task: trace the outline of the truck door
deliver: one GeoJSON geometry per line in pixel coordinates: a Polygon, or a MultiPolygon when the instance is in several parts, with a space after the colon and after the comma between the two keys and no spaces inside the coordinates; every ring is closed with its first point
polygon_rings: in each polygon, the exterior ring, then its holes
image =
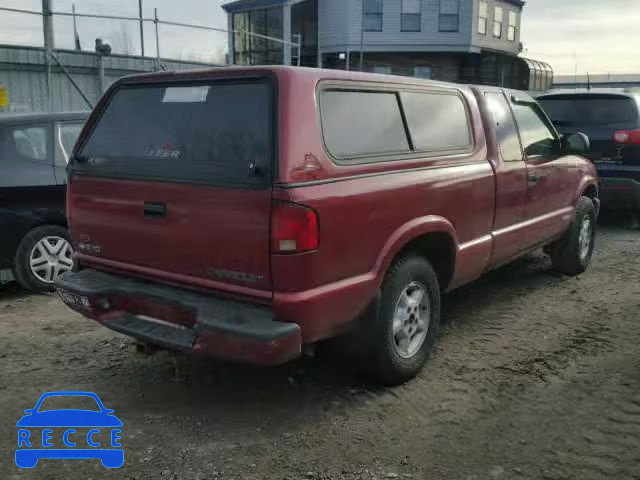
{"type": "Polygon", "coordinates": [[[573,189],[571,188],[573,176],[569,174],[571,159],[563,157],[558,136],[539,106],[533,101],[516,101],[511,103],[519,132],[527,166],[527,195],[525,217],[527,224],[525,234],[532,246],[553,238],[565,230],[572,213],[566,211],[566,207],[570,206],[573,189]]]}
{"type": "Polygon", "coordinates": [[[525,218],[525,210],[527,198],[527,166],[524,160],[523,153],[514,118],[507,99],[502,91],[491,91],[484,94],[488,110],[494,123],[498,156],[495,162],[496,182],[496,207],[494,225],[494,250],[490,266],[492,268],[507,262],[527,248],[528,244],[524,235],[522,224],[525,218]]]}

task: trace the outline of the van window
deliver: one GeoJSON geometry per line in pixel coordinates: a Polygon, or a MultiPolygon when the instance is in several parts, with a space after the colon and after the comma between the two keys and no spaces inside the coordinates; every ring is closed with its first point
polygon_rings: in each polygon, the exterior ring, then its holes
{"type": "Polygon", "coordinates": [[[639,122],[638,109],[634,100],[625,96],[602,95],[590,94],[592,95],[556,95],[539,99],[541,105],[548,115],[556,125],[562,127],[599,126],[632,123],[639,122]]]}
{"type": "Polygon", "coordinates": [[[406,92],[401,92],[401,99],[413,145],[416,150],[426,151],[467,149],[471,146],[472,140],[466,109],[462,99],[456,94],[424,92],[426,93],[406,92]]]}
{"type": "Polygon", "coordinates": [[[495,126],[497,140],[502,158],[504,162],[523,161],[522,149],[512,113],[505,96],[501,93],[486,92],[485,95],[487,102],[488,109],[493,119],[495,126]]]}
{"type": "Polygon", "coordinates": [[[380,154],[404,153],[410,150],[396,93],[388,92],[333,90],[323,90],[320,95],[320,105],[324,138],[328,150],[335,158],[347,160],[351,158],[380,154]]]}
{"type": "Polygon", "coordinates": [[[265,81],[247,81],[235,83],[227,81],[190,85],[174,84],[122,87],[115,93],[80,153],[80,161],[74,163],[74,170],[91,174],[210,183],[255,184],[270,180],[271,158],[271,88],[265,81]]]}

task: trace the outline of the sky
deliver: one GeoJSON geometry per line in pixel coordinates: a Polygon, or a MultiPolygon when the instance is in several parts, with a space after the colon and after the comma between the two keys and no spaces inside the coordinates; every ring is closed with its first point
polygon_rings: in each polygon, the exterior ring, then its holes
{"type": "MultiPolygon", "coordinates": [[[[556,74],[617,73],[640,73],[640,0],[528,0],[524,10],[521,32],[525,56],[551,63],[556,74]]],[[[226,33],[220,32],[196,31],[179,27],[160,26],[160,50],[163,57],[205,61],[223,61],[226,49],[226,33]]],[[[152,17],[156,7],[160,19],[226,28],[226,17],[220,5],[229,0],[143,0],[145,17],[152,17]]],[[[98,36],[111,43],[116,53],[140,53],[140,43],[137,23],[86,19],[79,19],[78,28],[83,48],[90,49],[98,36]]],[[[0,43],[42,45],[41,17],[0,12],[0,43]]],[[[75,3],[78,12],[133,16],[138,14],[138,2],[134,0],[52,0],[54,10],[71,12],[71,4],[75,3]]],[[[73,32],[71,18],[55,17],[56,45],[61,48],[73,48],[73,32]]],[[[0,6],[40,10],[41,0],[0,0],[0,6]]],[[[152,23],[145,26],[146,55],[155,55],[155,34],[152,23]]]]}

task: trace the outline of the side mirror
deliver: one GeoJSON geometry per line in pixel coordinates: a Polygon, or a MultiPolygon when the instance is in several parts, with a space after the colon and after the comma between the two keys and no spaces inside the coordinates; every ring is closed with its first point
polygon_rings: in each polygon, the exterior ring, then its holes
{"type": "Polygon", "coordinates": [[[569,154],[576,154],[580,155],[588,153],[590,150],[590,141],[587,135],[581,132],[565,134],[562,139],[562,152],[569,154]]]}
{"type": "Polygon", "coordinates": [[[33,413],[33,409],[26,409],[25,408],[24,413],[28,414],[32,414],[33,413]]]}
{"type": "Polygon", "coordinates": [[[109,415],[113,414],[116,411],[113,409],[105,409],[104,412],[105,413],[109,415]]]}

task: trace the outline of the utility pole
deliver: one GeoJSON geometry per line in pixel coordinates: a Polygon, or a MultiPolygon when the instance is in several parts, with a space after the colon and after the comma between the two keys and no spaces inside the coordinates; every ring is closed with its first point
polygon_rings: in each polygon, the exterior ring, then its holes
{"type": "Polygon", "coordinates": [[[140,34],[141,52],[141,56],[145,57],[144,35],[143,9],[143,0],[139,0],[139,24],[140,34]]]}

